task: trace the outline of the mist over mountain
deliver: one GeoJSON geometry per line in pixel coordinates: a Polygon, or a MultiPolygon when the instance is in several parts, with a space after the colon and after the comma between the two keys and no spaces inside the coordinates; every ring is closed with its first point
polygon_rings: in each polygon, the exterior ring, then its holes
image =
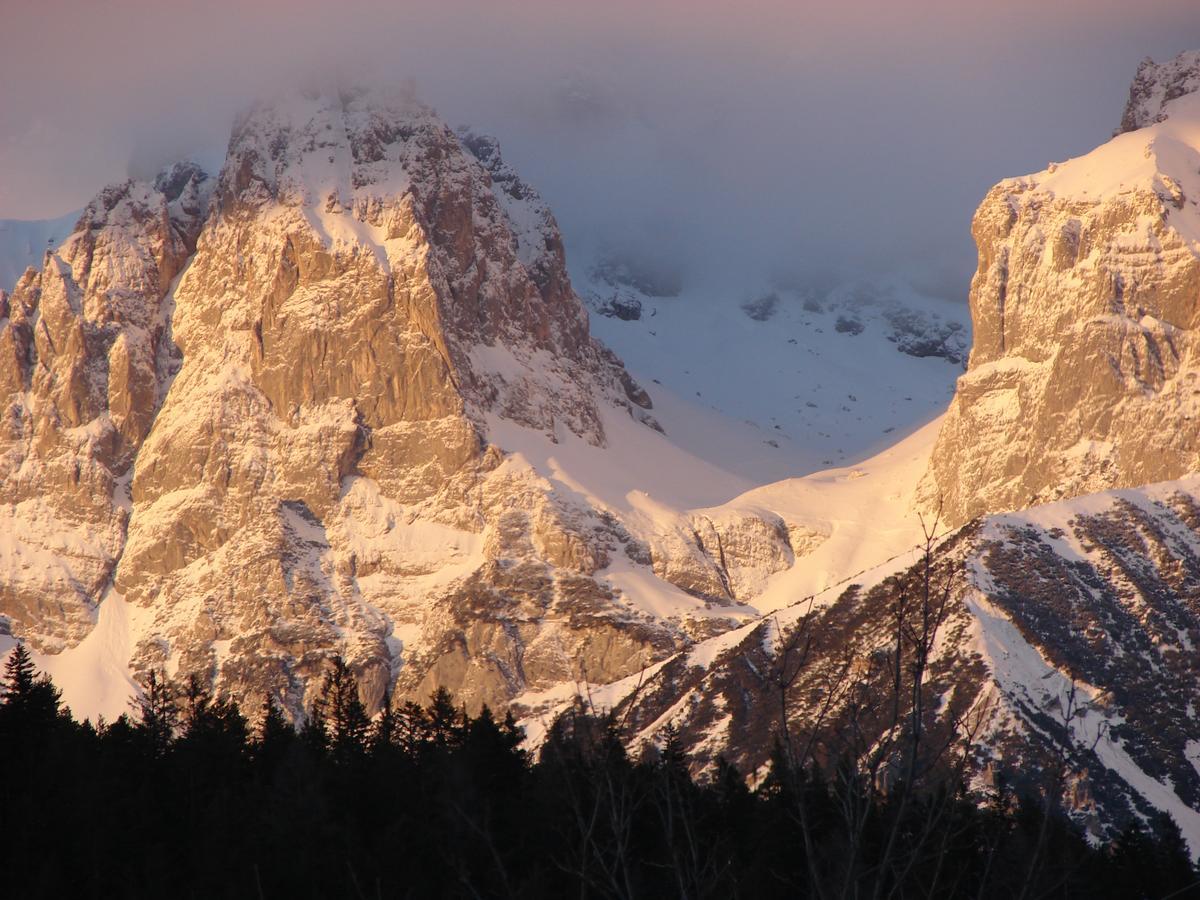
{"type": "Polygon", "coordinates": [[[305,79],[335,77],[391,83],[410,78],[445,120],[495,133],[515,167],[540,188],[561,223],[573,266],[603,251],[652,250],[702,284],[721,283],[734,295],[748,271],[797,275],[816,282],[902,270],[925,293],[962,301],[975,260],[968,233],[971,213],[999,172],[1030,171],[1088,150],[1107,137],[1138,58],[1167,58],[1200,40],[1194,8],[1182,0],[1152,0],[1134,17],[1118,2],[1045,6],[1028,1],[963,9],[941,0],[835,6],[757,1],[733,11],[717,3],[501,4],[456,2],[434,6],[357,0],[333,6],[308,0],[290,5],[160,4],[129,0],[94,5],[6,0],[0,46],[0,170],[22,174],[0,180],[0,218],[50,218],[83,206],[99,185],[127,176],[148,180],[166,164],[190,155],[212,172],[220,167],[231,118],[251,94],[267,94],[305,79]]]}

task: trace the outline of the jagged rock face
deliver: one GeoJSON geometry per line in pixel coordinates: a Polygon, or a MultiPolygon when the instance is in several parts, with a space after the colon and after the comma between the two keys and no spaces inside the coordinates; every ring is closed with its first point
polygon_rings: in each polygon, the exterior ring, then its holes
{"type": "MultiPolygon", "coordinates": [[[[1200,321],[1200,93],[1168,99],[1155,125],[1117,137],[1092,153],[1029,177],[1002,182],[990,191],[974,218],[973,233],[979,249],[979,266],[970,290],[975,345],[934,451],[923,491],[926,505],[941,503],[947,519],[956,524],[985,512],[1000,511],[1108,488],[1175,478],[1200,466],[1198,338],[1200,321]]],[[[1155,87],[1154,96],[1174,95],[1183,81],[1155,87]]],[[[1141,71],[1143,76],[1176,70],[1170,65],[1141,71]]]]}
{"type": "MultiPolygon", "coordinates": [[[[107,591],[131,604],[133,672],[199,673],[221,691],[255,704],[267,692],[299,716],[317,688],[330,654],[341,653],[355,669],[371,709],[389,693],[423,699],[442,686],[473,709],[580,680],[614,681],[740,619],[728,589],[695,604],[715,613],[673,620],[649,613],[600,574],[614,563],[651,570],[663,561],[609,511],[557,487],[489,437],[496,419],[604,447],[604,410],[655,426],[648,397],[613,355],[590,337],[586,315],[568,280],[558,228],[539,196],[504,163],[493,140],[468,133],[458,137],[409,95],[346,92],[303,96],[254,108],[235,125],[225,165],[215,180],[188,166],[169,168],[153,186],[131,183],[104,191],[42,273],[28,273],[2,310],[0,387],[9,398],[1,509],[17,541],[0,541],[0,625],[49,653],[80,642],[107,591]]],[[[785,525],[771,523],[763,558],[735,536],[757,526],[741,521],[733,529],[725,577],[756,584],[793,558],[785,525]]]]}
{"type": "Polygon", "coordinates": [[[1166,63],[1158,64],[1148,57],[1139,64],[1117,134],[1138,129],[1164,120],[1169,115],[1165,105],[1170,101],[1200,89],[1200,50],[1183,53],[1166,63]]]}
{"type": "Polygon", "coordinates": [[[790,568],[798,557],[804,556],[822,543],[829,535],[811,527],[787,522],[777,514],[765,509],[741,509],[727,507],[719,510],[697,511],[681,519],[674,528],[656,535],[649,546],[653,569],[658,576],[694,595],[716,603],[750,602],[762,591],[771,575],[790,568]]]}
{"type": "MultiPolygon", "coordinates": [[[[970,736],[972,784],[983,789],[1001,772],[1012,788],[1050,784],[1045,773],[1065,761],[1064,799],[1074,814],[1096,834],[1112,833],[1155,807],[1170,812],[1195,848],[1200,843],[1200,726],[1193,709],[1200,678],[1195,651],[1200,629],[1200,476],[1182,480],[1069,500],[1019,513],[985,518],[955,534],[934,553],[934,585],[950,585],[948,612],[937,634],[924,693],[931,746],[956,717],[961,738],[970,736]]],[[[911,607],[920,594],[921,564],[912,570],[868,587],[855,586],[706,641],[656,666],[644,679],[626,681],[613,706],[631,748],[660,741],[664,727],[674,724],[700,770],[724,756],[745,772],[763,771],[780,730],[780,683],[791,680],[785,696],[791,739],[832,749],[858,728],[867,747],[888,731],[889,661],[894,657],[895,611],[903,587],[911,607]],[[796,630],[812,609],[806,632],[796,630]]]]}
{"type": "Polygon", "coordinates": [[[176,364],[165,301],[170,285],[193,250],[206,198],[207,177],[195,166],[178,166],[151,185],[132,181],[107,188],[85,209],[68,241],[46,256],[41,273],[28,269],[9,298],[0,294],[0,396],[4,404],[4,425],[0,437],[0,510],[9,539],[0,543],[0,606],[10,623],[40,648],[52,650],[77,642],[91,626],[94,605],[120,554],[129,511],[126,475],[153,422],[161,393],[176,364]]]}
{"type": "MultiPolygon", "coordinates": [[[[521,473],[498,471],[503,454],[486,442],[485,416],[491,412],[552,434],[560,426],[601,445],[605,438],[596,403],[627,403],[620,365],[590,340],[583,312],[567,281],[557,228],[537,196],[505,168],[493,143],[460,140],[412,98],[341,94],[258,108],[237,125],[195,257],[176,291],[173,328],[184,361],[136,465],[132,486],[134,513],[115,585],[130,602],[154,609],[157,628],[136,650],[142,667],[163,661],[163,636],[186,648],[182,666],[212,672],[238,694],[267,688],[297,704],[328,653],[343,645],[377,704],[406,653],[398,687],[422,696],[443,685],[470,705],[503,703],[515,692],[566,675],[575,646],[595,639],[569,623],[558,628],[553,661],[537,661],[543,621],[571,596],[611,617],[614,599],[589,577],[600,566],[596,541],[559,520],[548,489],[521,473]],[[446,576],[445,559],[427,547],[425,566],[400,547],[386,547],[397,518],[462,548],[460,559],[475,569],[444,589],[435,609],[406,582],[446,576]],[[389,523],[373,521],[385,504],[389,523]],[[219,659],[213,647],[232,641],[219,659]]],[[[664,630],[635,634],[619,626],[594,666],[618,672],[674,645],[664,630]]]]}

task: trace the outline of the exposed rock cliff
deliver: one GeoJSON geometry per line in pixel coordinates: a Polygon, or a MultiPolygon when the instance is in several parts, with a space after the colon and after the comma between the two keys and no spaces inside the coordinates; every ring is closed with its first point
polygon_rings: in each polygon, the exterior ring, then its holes
{"type": "Polygon", "coordinates": [[[1140,63],[1129,93],[1129,97],[1117,134],[1142,128],[1165,119],[1168,115],[1167,103],[1177,98],[1200,90],[1200,49],[1183,53],[1168,62],[1159,64],[1147,57],[1140,63]]]}
{"type": "Polygon", "coordinates": [[[1171,64],[1141,67],[1127,121],[1148,126],[1121,135],[1089,154],[1027,177],[1004,181],[990,191],[975,216],[973,231],[979,250],[979,266],[970,289],[975,345],[934,451],[924,493],[929,506],[940,498],[951,521],[1103,489],[1170,479],[1200,468],[1200,344],[1200,94],[1182,92],[1200,87],[1191,67],[1196,54],[1187,54],[1171,64]]]}
{"type": "Polygon", "coordinates": [[[170,339],[168,290],[195,245],[206,200],[207,177],[195,166],[181,166],[164,173],[154,185],[130,182],[107,188],[85,209],[72,234],[58,249],[46,254],[42,271],[27,270],[9,298],[0,293],[0,393],[5,405],[0,440],[0,514],[6,539],[0,541],[0,610],[23,627],[38,646],[54,650],[76,642],[91,625],[94,607],[121,553],[130,510],[127,474],[149,431],[163,394],[179,362],[170,339]]]}
{"type": "Polygon", "coordinates": [[[130,183],[103,191],[41,272],[28,272],[0,311],[0,392],[6,399],[0,510],[8,536],[0,541],[0,626],[50,654],[77,644],[92,630],[101,601],[129,604],[131,669],[202,674],[227,693],[249,699],[269,691],[298,714],[331,653],[340,652],[354,665],[372,707],[389,691],[423,698],[442,685],[473,707],[579,679],[612,681],[747,616],[743,600],[795,555],[786,523],[768,514],[703,526],[642,521],[632,530],[604,505],[544,476],[494,438],[496,422],[534,430],[537,440],[607,446],[606,416],[655,428],[648,396],[589,333],[586,313],[570,286],[556,223],[536,193],[503,162],[494,140],[449,131],[430,110],[405,94],[338,92],[256,106],[236,124],[220,176],[174,166],[153,185],[130,183]],[[673,604],[648,606],[603,573],[611,568],[662,574],[673,604]]]}

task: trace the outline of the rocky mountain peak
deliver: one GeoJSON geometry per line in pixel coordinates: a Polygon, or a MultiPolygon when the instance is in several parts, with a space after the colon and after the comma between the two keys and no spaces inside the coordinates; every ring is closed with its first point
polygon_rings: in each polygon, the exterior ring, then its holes
{"type": "Polygon", "coordinates": [[[952,522],[1100,490],[1177,478],[1200,467],[1200,443],[1193,422],[1200,413],[1200,367],[1200,92],[1183,93],[1194,82],[1189,65],[1200,57],[1193,52],[1161,67],[1143,66],[1132,93],[1141,99],[1131,122],[1152,111],[1154,122],[1116,137],[1090,153],[1029,176],[1002,181],[987,194],[972,223],[980,261],[969,292],[974,339],[967,373],[961,378],[934,451],[924,489],[930,506],[940,501],[952,522]]]}
{"type": "Polygon", "coordinates": [[[1200,90],[1200,49],[1181,53],[1170,61],[1160,64],[1148,57],[1140,63],[1129,92],[1129,96],[1122,118],[1120,126],[1114,134],[1120,134],[1141,128],[1166,119],[1170,113],[1168,104],[1175,99],[1200,90]]]}
{"type": "Polygon", "coordinates": [[[250,701],[267,691],[299,716],[330,655],[338,652],[353,665],[372,709],[390,692],[423,699],[445,686],[474,709],[587,676],[599,682],[623,677],[693,639],[729,626],[738,617],[734,595],[792,557],[791,535],[779,524],[743,554],[738,541],[762,523],[720,522],[701,537],[682,519],[656,538],[641,522],[639,534],[565,478],[547,479],[506,441],[574,442],[599,453],[609,443],[606,422],[651,435],[650,398],[589,333],[587,315],[569,283],[558,226],[537,193],[505,163],[494,139],[452,131],[407,92],[352,91],[301,93],[252,107],[234,126],[225,163],[215,179],[186,162],[164,171],[151,185],[132,181],[105,189],[84,212],[75,233],[17,286],[0,327],[0,384],[7,407],[0,461],[7,542],[0,542],[0,627],[44,652],[74,652],[89,638],[127,649],[118,670],[200,675],[221,692],[250,701]],[[642,608],[600,572],[618,562],[673,591],[670,610],[642,608]]]}
{"type": "Polygon", "coordinates": [[[216,191],[215,223],[234,220],[266,208],[271,216],[298,217],[322,239],[371,252],[382,276],[395,278],[415,246],[427,245],[431,251],[426,272],[441,301],[430,308],[430,325],[441,332],[439,351],[472,415],[488,411],[551,430],[558,422],[598,443],[604,442],[590,391],[569,390],[563,376],[590,386],[598,379],[603,393],[615,377],[617,403],[645,395],[623,387],[629,377],[588,335],[586,316],[570,286],[557,225],[538,195],[505,164],[494,141],[474,136],[459,138],[428,108],[404,91],[357,90],[296,95],[271,104],[258,104],[237,122],[216,191]],[[546,367],[532,359],[536,353],[547,353],[561,368],[553,384],[546,382],[546,367]],[[596,377],[574,378],[580,366],[596,377]],[[502,350],[475,353],[478,346],[502,350]]]}

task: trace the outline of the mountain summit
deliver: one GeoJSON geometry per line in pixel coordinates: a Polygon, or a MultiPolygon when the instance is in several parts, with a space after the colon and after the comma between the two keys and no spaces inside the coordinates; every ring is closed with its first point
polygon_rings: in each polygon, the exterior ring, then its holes
{"type": "Polygon", "coordinates": [[[1200,467],[1200,292],[1200,54],[1189,53],[1161,66],[1141,64],[1123,126],[1134,127],[1088,154],[1026,177],[1004,180],[989,192],[973,219],[980,261],[969,292],[975,339],[970,359],[938,438],[925,487],[930,506],[941,498],[946,515],[957,524],[982,513],[1010,510],[1090,492],[1173,479],[1200,467]]]}
{"type": "Polygon", "coordinates": [[[393,690],[422,697],[443,686],[473,707],[506,703],[519,692],[579,678],[619,679],[699,634],[731,625],[728,591],[713,604],[686,564],[673,565],[580,493],[546,481],[496,431],[603,449],[610,421],[659,441],[648,398],[615,357],[589,336],[587,315],[569,284],[558,227],[539,196],[506,165],[494,140],[455,132],[405,92],[304,93],[254,107],[235,124],[223,170],[213,178],[191,165],[172,166],[151,185],[132,181],[103,190],[39,272],[28,270],[0,310],[0,390],[5,400],[0,491],[6,536],[0,550],[0,626],[51,654],[90,640],[108,642],[105,658],[128,656],[132,672],[195,672],[233,696],[275,695],[298,715],[314,676],[334,652],[352,661],[371,707],[393,690]],[[616,558],[686,584],[674,611],[648,613],[594,574],[616,558]]]}

